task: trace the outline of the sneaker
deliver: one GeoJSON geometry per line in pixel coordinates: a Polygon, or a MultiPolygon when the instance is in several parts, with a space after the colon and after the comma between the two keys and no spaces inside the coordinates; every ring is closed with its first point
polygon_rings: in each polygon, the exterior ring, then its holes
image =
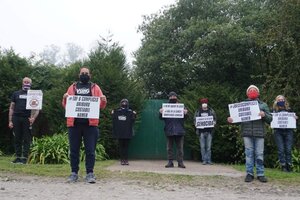
{"type": "Polygon", "coordinates": [[[120,163],[122,164],[120,165],[125,165],[125,161],[123,160],[122,159],[120,163]]]}
{"type": "Polygon", "coordinates": [[[245,178],[245,182],[252,182],[254,180],[254,176],[249,174],[247,174],[245,178]]]}
{"type": "Polygon", "coordinates": [[[90,184],[96,183],[96,178],[92,172],[91,172],[87,174],[85,179],[87,183],[92,183],[90,184]]]}
{"type": "Polygon", "coordinates": [[[72,172],[70,176],[69,176],[67,181],[70,183],[72,183],[77,182],[78,178],[78,174],[74,172],[72,172]]]}
{"type": "Polygon", "coordinates": [[[18,157],[15,159],[10,163],[17,164],[23,164],[22,159],[19,157],[18,157]]]}
{"type": "Polygon", "coordinates": [[[125,165],[129,165],[129,164],[128,160],[125,160],[124,163],[125,165]]]}
{"type": "Polygon", "coordinates": [[[172,161],[169,161],[167,165],[165,165],[165,168],[170,168],[174,167],[174,165],[172,161]]]}
{"type": "Polygon", "coordinates": [[[265,183],[268,182],[267,178],[264,176],[258,176],[257,179],[261,182],[265,183]]]}
{"type": "Polygon", "coordinates": [[[207,164],[204,160],[204,162],[202,162],[202,165],[206,165],[207,164]]]}
{"type": "Polygon", "coordinates": [[[186,168],[186,166],[182,163],[184,162],[179,162],[178,165],[179,168],[186,168]]]}

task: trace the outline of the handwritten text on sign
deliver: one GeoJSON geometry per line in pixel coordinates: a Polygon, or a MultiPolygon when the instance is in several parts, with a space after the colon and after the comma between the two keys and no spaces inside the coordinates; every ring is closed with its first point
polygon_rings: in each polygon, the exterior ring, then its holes
{"type": "Polygon", "coordinates": [[[214,127],[214,123],[213,116],[207,116],[205,117],[196,117],[196,128],[202,129],[206,128],[210,128],[214,127]]]}
{"type": "Polygon", "coordinates": [[[233,123],[241,122],[250,121],[261,119],[261,116],[259,116],[260,109],[259,108],[258,101],[247,101],[243,102],[231,104],[228,105],[230,114],[230,116],[233,120],[233,123]]]}
{"type": "Polygon", "coordinates": [[[26,107],[27,110],[41,110],[42,108],[43,93],[42,90],[28,90],[27,94],[26,107]]]}
{"type": "Polygon", "coordinates": [[[162,106],[163,110],[162,117],[165,118],[184,118],[184,104],[178,104],[180,103],[173,104],[163,103],[162,106]]]}
{"type": "Polygon", "coordinates": [[[280,112],[278,113],[272,113],[273,119],[271,123],[271,128],[296,128],[296,124],[295,113],[287,112],[280,112]]]}
{"type": "Polygon", "coordinates": [[[69,96],[67,97],[66,110],[65,117],[84,118],[93,118],[97,119],[99,118],[100,110],[100,97],[86,96],[69,96]]]}

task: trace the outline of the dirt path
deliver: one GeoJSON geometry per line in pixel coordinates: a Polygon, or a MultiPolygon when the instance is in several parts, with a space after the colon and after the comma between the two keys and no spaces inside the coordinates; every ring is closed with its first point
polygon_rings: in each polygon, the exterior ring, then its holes
{"type": "Polygon", "coordinates": [[[0,200],[42,200],[40,199],[49,200],[81,200],[87,199],[89,200],[108,199],[153,200],[178,199],[225,200],[257,199],[272,200],[299,200],[300,194],[300,186],[287,187],[270,182],[265,184],[261,183],[256,180],[251,183],[243,183],[243,174],[231,168],[217,165],[209,166],[203,166],[198,163],[192,163],[186,162],[187,169],[180,169],[176,167],[172,169],[165,169],[162,164],[166,164],[162,161],[131,161],[129,166],[120,166],[118,163],[109,167],[110,170],[119,171],[151,171],[157,173],[163,173],[188,174],[201,177],[217,176],[213,178],[201,178],[197,184],[193,185],[172,184],[147,182],[146,180],[128,180],[112,178],[97,180],[97,184],[87,184],[81,178],[79,182],[71,184],[65,182],[64,178],[50,178],[31,176],[19,176],[12,174],[5,174],[0,171],[0,200]]]}

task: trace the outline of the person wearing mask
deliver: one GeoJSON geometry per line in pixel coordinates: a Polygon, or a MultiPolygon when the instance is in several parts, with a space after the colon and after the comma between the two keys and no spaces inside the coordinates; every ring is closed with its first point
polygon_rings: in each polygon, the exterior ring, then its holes
{"type": "MultiPolygon", "coordinates": [[[[184,118],[163,118],[162,116],[163,112],[163,108],[162,107],[159,111],[159,118],[164,121],[165,124],[164,129],[167,141],[167,154],[168,162],[166,166],[164,167],[169,168],[174,167],[173,160],[174,160],[173,145],[174,141],[176,144],[176,148],[178,167],[181,168],[186,168],[183,162],[183,158],[184,152],[183,153],[184,136],[185,132],[184,123],[184,118]]],[[[169,102],[167,103],[174,104],[178,103],[177,94],[174,92],[170,92],[168,96],[169,96],[169,102]]],[[[184,108],[184,116],[188,115],[187,114],[187,109],[184,108]]]]}
{"type": "MultiPolygon", "coordinates": [[[[289,128],[274,128],[274,135],[275,141],[277,145],[279,162],[281,166],[282,171],[287,172],[291,172],[292,170],[292,155],[293,135],[293,129],[289,128]]],[[[273,104],[273,108],[272,112],[274,113],[283,112],[292,112],[291,107],[290,109],[289,103],[285,96],[281,95],[278,95],[275,99],[273,104]]],[[[295,119],[299,119],[298,118],[295,114],[295,119]]]]}
{"type": "MultiPolygon", "coordinates": [[[[251,85],[246,89],[246,94],[248,98],[244,101],[258,101],[260,112],[257,114],[262,118],[258,120],[241,122],[241,131],[243,138],[245,148],[246,164],[246,172],[247,174],[245,178],[245,182],[252,182],[254,179],[254,166],[256,166],[256,171],[257,179],[261,182],[267,182],[267,178],[265,177],[264,170],[264,137],[266,133],[265,127],[265,123],[270,123],[272,120],[272,116],[270,112],[269,108],[266,103],[265,103],[259,99],[259,89],[255,85],[251,85]]],[[[233,119],[230,117],[228,117],[227,120],[229,123],[233,123],[233,119]]]]}
{"type": "Polygon", "coordinates": [[[133,127],[136,116],[136,112],[130,109],[129,106],[129,101],[126,99],[122,99],[120,103],[120,107],[116,109],[112,110],[111,115],[112,113],[113,127],[113,137],[117,139],[118,139],[119,148],[120,154],[121,165],[129,165],[128,158],[128,149],[130,140],[133,136],[133,127]]]}
{"type": "MultiPolygon", "coordinates": [[[[211,146],[214,128],[212,127],[207,127],[205,128],[198,128],[196,129],[196,133],[199,137],[200,147],[202,159],[202,164],[204,165],[208,164],[212,165],[211,156],[211,146]]],[[[194,117],[194,121],[196,128],[196,118],[199,117],[204,117],[213,116],[213,125],[215,125],[217,120],[215,111],[210,107],[208,105],[208,100],[207,98],[198,99],[200,104],[199,109],[195,112],[194,117]]]]}
{"type": "Polygon", "coordinates": [[[32,81],[29,77],[25,77],[22,81],[22,90],[16,91],[12,94],[11,101],[9,109],[9,122],[8,127],[13,129],[14,137],[15,150],[16,158],[11,162],[17,164],[26,164],[29,155],[31,140],[31,128],[37,117],[39,113],[39,110],[26,110],[27,93],[31,86],[32,81]]]}
{"type": "MultiPolygon", "coordinates": [[[[80,160],[79,158],[80,148],[82,140],[83,140],[86,158],[85,162],[86,174],[85,179],[87,183],[96,183],[96,178],[94,174],[95,156],[95,150],[99,134],[98,123],[99,125],[99,118],[93,119],[95,118],[76,118],[68,117],[67,121],[70,149],[70,156],[71,174],[68,179],[68,182],[76,182],[78,179],[79,164],[80,160]]],[[[91,96],[100,97],[100,109],[104,109],[107,103],[106,96],[102,92],[100,88],[97,84],[90,81],[91,77],[90,70],[86,67],[81,67],[79,74],[79,81],[74,83],[69,87],[67,91],[63,96],[62,104],[65,109],[68,95],[91,96]]]]}

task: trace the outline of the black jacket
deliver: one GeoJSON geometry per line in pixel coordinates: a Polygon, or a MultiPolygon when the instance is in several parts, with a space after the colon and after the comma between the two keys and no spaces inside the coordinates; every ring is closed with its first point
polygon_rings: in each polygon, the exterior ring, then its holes
{"type": "Polygon", "coordinates": [[[116,109],[115,109],[112,115],[113,125],[113,137],[119,139],[128,139],[132,138],[133,134],[133,126],[135,119],[135,115],[131,109],[127,109],[120,108],[116,109]]]}

